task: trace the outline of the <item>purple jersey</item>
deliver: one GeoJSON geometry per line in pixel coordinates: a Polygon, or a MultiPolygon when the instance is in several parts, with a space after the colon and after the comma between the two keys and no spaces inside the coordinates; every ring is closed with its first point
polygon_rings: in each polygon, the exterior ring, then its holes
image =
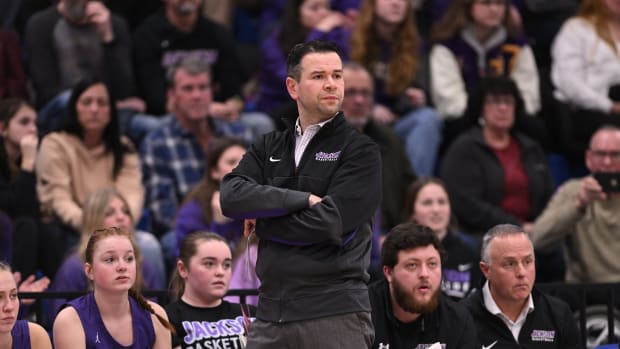
{"type": "Polygon", "coordinates": [[[17,349],[31,349],[29,326],[27,320],[17,320],[11,331],[12,338],[13,344],[12,348],[17,349]]]}
{"type": "Polygon", "coordinates": [[[73,300],[66,304],[74,307],[80,318],[85,335],[86,341],[86,349],[104,348],[108,349],[127,348],[141,349],[152,348],[155,342],[155,333],[151,318],[151,314],[146,310],[139,306],[137,302],[131,297],[129,297],[130,307],[132,316],[133,334],[133,344],[126,346],[119,344],[109,333],[106,329],[94,298],[94,293],[91,292],[86,295],[73,300]]]}

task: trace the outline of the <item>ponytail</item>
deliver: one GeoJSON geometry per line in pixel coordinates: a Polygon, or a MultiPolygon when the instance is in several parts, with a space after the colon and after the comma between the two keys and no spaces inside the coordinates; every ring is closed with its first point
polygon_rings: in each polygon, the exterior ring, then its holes
{"type": "Polygon", "coordinates": [[[185,281],[181,277],[179,273],[178,268],[175,268],[170,280],[169,285],[169,293],[170,301],[172,302],[176,301],[181,298],[185,290],[185,281]]]}
{"type": "Polygon", "coordinates": [[[155,312],[152,307],[148,302],[142,295],[142,294],[138,292],[132,287],[129,291],[129,295],[136,300],[137,303],[144,309],[155,316],[156,316],[159,322],[174,335],[176,335],[176,331],[174,327],[170,322],[160,315],[155,312]]]}

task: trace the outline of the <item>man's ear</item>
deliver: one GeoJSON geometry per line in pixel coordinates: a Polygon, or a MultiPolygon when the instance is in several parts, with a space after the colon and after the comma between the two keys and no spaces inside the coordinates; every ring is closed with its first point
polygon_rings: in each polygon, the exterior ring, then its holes
{"type": "Polygon", "coordinates": [[[390,283],[392,282],[392,271],[393,269],[387,266],[383,266],[383,273],[385,277],[389,284],[390,283]]]}
{"type": "Polygon", "coordinates": [[[490,265],[483,261],[480,261],[480,268],[485,278],[488,280],[489,266],[490,265]]]}
{"type": "Polygon", "coordinates": [[[288,92],[290,96],[293,100],[297,100],[298,98],[298,94],[297,90],[298,86],[298,82],[293,78],[289,76],[289,77],[286,78],[286,87],[288,92]]]}

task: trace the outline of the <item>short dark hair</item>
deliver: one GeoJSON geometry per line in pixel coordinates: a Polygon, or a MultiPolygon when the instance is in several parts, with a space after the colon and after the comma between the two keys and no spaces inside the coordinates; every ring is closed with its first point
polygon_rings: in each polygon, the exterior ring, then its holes
{"type": "Polygon", "coordinates": [[[436,235],[431,228],[411,222],[396,225],[388,234],[382,246],[381,257],[382,265],[392,268],[398,263],[398,255],[399,251],[414,249],[420,247],[425,247],[431,245],[438,251],[442,262],[445,258],[445,249],[436,235]]]}
{"type": "Polygon", "coordinates": [[[319,40],[312,40],[312,41],[296,44],[289,52],[287,59],[287,75],[298,81],[301,75],[300,66],[301,61],[308,53],[326,53],[335,52],[342,60],[342,56],[338,47],[334,44],[330,42],[319,40]]]}
{"type": "Polygon", "coordinates": [[[522,124],[526,114],[524,101],[516,83],[512,78],[498,75],[490,75],[479,80],[469,95],[466,108],[463,117],[464,121],[471,125],[478,125],[478,120],[482,115],[487,96],[511,96],[515,99],[514,112],[514,123],[511,130],[517,129],[520,124],[522,124]]]}

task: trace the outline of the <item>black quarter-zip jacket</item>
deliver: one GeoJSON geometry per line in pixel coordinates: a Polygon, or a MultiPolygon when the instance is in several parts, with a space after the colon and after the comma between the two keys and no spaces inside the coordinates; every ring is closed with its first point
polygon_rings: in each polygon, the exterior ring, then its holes
{"type": "Polygon", "coordinates": [[[480,346],[477,341],[475,326],[470,314],[464,306],[451,300],[447,296],[441,295],[438,307],[432,312],[423,314],[411,323],[403,323],[394,317],[391,301],[389,286],[386,280],[382,280],[369,285],[369,291],[372,308],[372,318],[375,331],[375,338],[371,349],[426,349],[432,344],[439,342],[443,349],[479,349],[480,346]]]}
{"type": "Polygon", "coordinates": [[[488,311],[484,304],[482,289],[478,290],[463,301],[470,311],[476,323],[478,330],[479,340],[483,348],[504,349],[549,349],[553,348],[562,349],[581,349],[579,332],[571,311],[568,305],[559,299],[544,294],[533,288],[532,293],[534,305],[534,311],[528,314],[519,334],[519,342],[515,340],[510,330],[501,319],[488,311]]]}
{"type": "Polygon", "coordinates": [[[286,130],[269,133],[252,145],[237,167],[224,178],[221,188],[221,207],[226,216],[237,218],[257,218],[256,233],[260,239],[256,270],[261,282],[257,317],[264,321],[283,322],[304,320],[360,311],[370,311],[367,288],[373,216],[381,200],[381,160],[378,146],[371,140],[350,127],[341,112],[321,128],[308,144],[297,168],[294,161],[295,135],[293,123],[289,122],[286,130]],[[322,202],[310,207],[308,200],[310,193],[322,197],[322,202]]]}

